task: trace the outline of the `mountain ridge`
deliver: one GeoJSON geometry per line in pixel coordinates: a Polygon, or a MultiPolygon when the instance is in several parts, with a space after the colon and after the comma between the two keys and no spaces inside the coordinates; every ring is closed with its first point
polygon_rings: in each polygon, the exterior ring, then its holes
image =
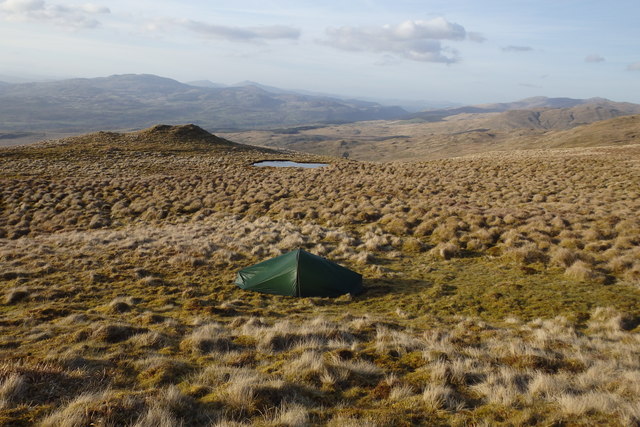
{"type": "MultiPolygon", "coordinates": [[[[600,114],[605,119],[616,117],[627,114],[636,114],[640,113],[640,105],[624,102],[617,102],[602,98],[597,97],[586,99],[560,98],[552,98],[540,96],[527,98],[517,101],[505,103],[495,103],[481,104],[443,109],[427,110],[409,115],[407,119],[416,120],[421,120],[427,122],[438,122],[454,116],[465,114],[503,113],[511,111],[518,111],[541,112],[546,110],[577,109],[576,111],[583,111],[578,107],[591,106],[597,106],[593,108],[608,109],[611,111],[611,115],[600,114]]],[[[550,128],[539,124],[535,127],[550,128]]],[[[577,124],[584,124],[584,121],[577,124]]]]}
{"type": "MultiPolygon", "coordinates": [[[[233,87],[202,87],[151,74],[124,74],[106,77],[72,79],[53,82],[41,82],[0,85],[0,142],[3,146],[21,144],[103,130],[127,131],[148,128],[158,123],[173,125],[192,123],[211,132],[237,134],[241,141],[257,145],[279,146],[299,150],[343,155],[347,152],[358,153],[357,144],[373,144],[367,158],[371,158],[377,149],[386,145],[384,159],[404,158],[411,150],[408,141],[422,145],[421,138],[460,147],[460,141],[493,142],[523,135],[541,134],[551,130],[564,130],[594,122],[632,114],[640,114],[640,105],[616,102],[601,98],[586,99],[533,97],[511,102],[492,103],[432,110],[411,114],[397,107],[388,107],[369,101],[305,95],[248,81],[238,83],[233,87]],[[394,148],[404,147],[405,153],[390,154],[394,148]],[[257,136],[248,131],[262,132],[257,136]]],[[[443,146],[438,155],[451,155],[451,149],[443,146]]],[[[200,84],[217,85],[209,81],[200,84]]]]}
{"type": "Polygon", "coordinates": [[[291,93],[273,94],[253,85],[241,87],[207,88],[193,86],[160,76],[127,74],[89,79],[72,79],[53,82],[12,84],[0,87],[0,129],[6,131],[32,131],[43,130],[88,131],[108,129],[136,129],[148,127],[159,122],[174,124],[193,122],[207,129],[249,129],[317,123],[328,123],[397,118],[402,117],[408,113],[399,107],[389,107],[365,101],[349,101],[291,93]]]}

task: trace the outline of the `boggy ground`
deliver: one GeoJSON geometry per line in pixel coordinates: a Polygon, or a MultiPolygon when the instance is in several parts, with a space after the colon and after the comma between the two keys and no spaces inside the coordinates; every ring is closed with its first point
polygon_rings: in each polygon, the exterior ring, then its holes
{"type": "Polygon", "coordinates": [[[640,317],[640,146],[505,153],[419,163],[369,164],[248,148],[217,139],[193,127],[160,127],[134,134],[96,134],[37,146],[0,150],[0,292],[0,422],[10,425],[269,425],[532,425],[637,424],[640,420],[640,338],[637,330],[640,317]],[[365,294],[334,299],[277,297],[242,291],[232,284],[235,272],[240,268],[297,247],[328,257],[365,274],[365,294]],[[332,165],[315,170],[254,168],[249,164],[262,159],[328,160],[332,165]]]}

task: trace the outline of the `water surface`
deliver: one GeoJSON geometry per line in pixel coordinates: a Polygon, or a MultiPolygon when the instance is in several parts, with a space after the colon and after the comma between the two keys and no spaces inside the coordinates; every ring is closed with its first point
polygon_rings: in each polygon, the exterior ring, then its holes
{"type": "Polygon", "coordinates": [[[312,168],[317,168],[329,165],[325,163],[303,163],[291,161],[261,161],[252,164],[252,166],[265,167],[269,166],[270,167],[291,167],[312,168]]]}

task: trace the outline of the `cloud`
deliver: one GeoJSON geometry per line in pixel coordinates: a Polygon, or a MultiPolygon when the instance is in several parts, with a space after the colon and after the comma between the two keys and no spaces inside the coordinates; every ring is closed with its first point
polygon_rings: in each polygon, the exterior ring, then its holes
{"type": "Polygon", "coordinates": [[[110,14],[109,8],[88,3],[80,6],[48,3],[43,0],[0,0],[0,17],[4,17],[6,20],[34,22],[46,22],[72,29],[87,28],[93,28],[98,27],[101,23],[93,16],[103,14],[110,14]]]}
{"type": "Polygon", "coordinates": [[[584,60],[588,63],[597,63],[604,62],[605,60],[605,58],[598,54],[589,54],[591,55],[587,55],[584,60]]]}
{"type": "Polygon", "coordinates": [[[220,39],[235,42],[250,42],[283,39],[297,40],[301,34],[300,30],[292,27],[276,25],[272,26],[252,27],[235,27],[208,23],[194,20],[184,19],[159,18],[146,24],[146,30],[154,32],[167,32],[179,29],[186,30],[207,39],[220,39]]]}
{"type": "Polygon", "coordinates": [[[401,62],[397,57],[389,54],[385,54],[381,59],[375,62],[375,65],[382,66],[392,66],[400,64],[401,62]]]}
{"type": "Polygon", "coordinates": [[[640,62],[636,62],[636,63],[629,64],[627,68],[628,71],[640,71],[640,62]]]}
{"type": "Polygon", "coordinates": [[[284,26],[243,27],[234,27],[212,24],[191,20],[176,21],[176,25],[206,38],[210,38],[223,39],[236,42],[244,42],[264,40],[287,39],[297,40],[300,36],[300,30],[292,27],[284,26]]]}
{"type": "Polygon", "coordinates": [[[467,33],[469,40],[479,43],[482,43],[487,40],[486,39],[481,33],[477,32],[469,32],[467,33]]]}
{"type": "Polygon", "coordinates": [[[327,39],[323,43],[338,49],[350,51],[369,51],[397,55],[413,61],[450,63],[454,63],[458,61],[457,53],[453,50],[442,46],[441,40],[460,41],[467,39],[467,33],[464,27],[458,24],[449,22],[440,17],[427,21],[406,21],[397,25],[385,25],[381,27],[331,27],[326,30],[327,39]]]}
{"type": "Polygon", "coordinates": [[[46,3],[42,0],[6,0],[1,2],[0,3],[0,10],[7,13],[22,14],[26,14],[44,9],[46,3]]]}
{"type": "Polygon", "coordinates": [[[107,14],[111,13],[109,8],[107,7],[96,5],[91,3],[87,3],[79,7],[85,12],[91,14],[107,14]]]}
{"type": "Polygon", "coordinates": [[[542,87],[538,85],[527,83],[519,83],[519,86],[530,88],[541,89],[542,87]]]}
{"type": "Polygon", "coordinates": [[[501,49],[505,52],[524,52],[533,51],[533,48],[529,46],[517,46],[511,45],[501,49]]]}

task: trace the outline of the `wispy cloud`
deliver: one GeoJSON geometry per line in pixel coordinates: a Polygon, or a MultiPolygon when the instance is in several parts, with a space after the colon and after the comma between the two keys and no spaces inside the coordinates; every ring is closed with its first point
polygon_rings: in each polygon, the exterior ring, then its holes
{"type": "Polygon", "coordinates": [[[478,32],[469,32],[467,33],[469,41],[470,40],[478,43],[482,43],[486,41],[486,37],[484,37],[484,35],[478,32]]]}
{"type": "Polygon", "coordinates": [[[640,71],[640,62],[634,62],[636,63],[629,64],[627,68],[627,70],[632,71],[640,71]]]}
{"type": "Polygon", "coordinates": [[[75,5],[57,4],[49,3],[43,0],[0,0],[0,17],[13,21],[26,21],[52,23],[70,29],[91,28],[95,28],[100,25],[100,21],[96,19],[97,15],[110,14],[110,8],[89,3],[81,5],[75,5]]]}
{"type": "Polygon", "coordinates": [[[406,21],[397,25],[385,25],[381,27],[352,27],[348,26],[335,28],[331,27],[326,30],[327,38],[323,43],[339,49],[350,51],[366,51],[393,54],[414,61],[449,63],[454,63],[459,60],[455,51],[442,45],[442,40],[459,41],[467,39],[467,33],[464,27],[456,23],[452,23],[440,17],[427,21],[406,21]]]}
{"type": "Polygon", "coordinates": [[[535,50],[531,47],[529,46],[525,46],[509,45],[511,46],[504,47],[502,50],[505,52],[527,52],[535,50]]]}
{"type": "Polygon", "coordinates": [[[255,42],[281,39],[298,40],[302,32],[298,29],[293,27],[279,25],[269,26],[245,27],[221,25],[188,19],[166,19],[158,19],[152,22],[147,23],[146,29],[153,32],[160,31],[169,31],[181,29],[197,35],[204,38],[225,40],[235,42],[255,42]]]}
{"type": "Polygon", "coordinates": [[[225,39],[230,41],[241,42],[261,40],[288,39],[298,39],[300,36],[300,30],[292,27],[284,26],[241,27],[235,27],[212,24],[191,20],[179,21],[179,26],[207,38],[212,38],[225,39]]]}
{"type": "Polygon", "coordinates": [[[386,54],[381,58],[375,62],[375,65],[382,66],[390,66],[399,65],[402,61],[394,55],[386,54]]]}
{"type": "Polygon", "coordinates": [[[606,59],[602,56],[598,54],[589,54],[591,55],[587,55],[584,60],[588,63],[598,63],[606,61],[604,60],[606,59]]]}

